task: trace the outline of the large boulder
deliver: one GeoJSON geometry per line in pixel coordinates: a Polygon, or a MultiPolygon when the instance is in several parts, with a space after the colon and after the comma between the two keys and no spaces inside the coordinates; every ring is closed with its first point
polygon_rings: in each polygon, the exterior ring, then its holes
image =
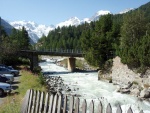
{"type": "Polygon", "coordinates": [[[143,98],[150,98],[150,88],[148,89],[143,89],[140,93],[140,97],[143,98]]]}

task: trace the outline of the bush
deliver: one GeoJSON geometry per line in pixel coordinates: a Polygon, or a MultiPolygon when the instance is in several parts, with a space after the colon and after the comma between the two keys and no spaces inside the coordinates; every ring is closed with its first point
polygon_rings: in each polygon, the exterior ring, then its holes
{"type": "Polygon", "coordinates": [[[41,85],[45,85],[45,80],[42,73],[39,74],[39,79],[38,80],[41,85]]]}
{"type": "Polygon", "coordinates": [[[33,73],[38,74],[40,73],[42,69],[41,68],[40,66],[37,66],[33,68],[33,73]]]}

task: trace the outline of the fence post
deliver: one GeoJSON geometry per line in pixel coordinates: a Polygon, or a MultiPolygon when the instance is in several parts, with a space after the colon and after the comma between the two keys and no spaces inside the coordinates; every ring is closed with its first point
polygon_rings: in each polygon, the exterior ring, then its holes
{"type": "Polygon", "coordinates": [[[100,103],[98,105],[98,109],[97,113],[102,113],[103,110],[101,100],[100,103]]]}
{"type": "Polygon", "coordinates": [[[33,90],[31,88],[30,94],[30,98],[29,102],[28,113],[32,112],[31,111],[31,108],[33,95],[33,90]]]}
{"type": "Polygon", "coordinates": [[[106,112],[107,113],[112,113],[112,109],[110,103],[107,105],[106,112]]]}
{"type": "Polygon", "coordinates": [[[132,107],[130,107],[127,112],[128,113],[133,113],[132,109],[130,108],[132,107]]]}
{"type": "Polygon", "coordinates": [[[49,108],[48,113],[51,113],[52,112],[53,104],[54,96],[53,93],[50,97],[49,104],[49,108]]]}
{"type": "Polygon", "coordinates": [[[57,109],[57,113],[63,113],[61,111],[62,99],[62,95],[61,94],[57,95],[59,96],[58,99],[58,104],[57,109]]]}
{"type": "Polygon", "coordinates": [[[57,109],[56,110],[57,107],[58,95],[57,93],[54,98],[53,106],[53,110],[52,113],[56,113],[57,109]]]}
{"type": "Polygon", "coordinates": [[[92,100],[90,104],[90,108],[89,113],[94,113],[94,101],[92,100]]]}
{"type": "Polygon", "coordinates": [[[87,107],[87,103],[85,99],[84,98],[82,105],[82,113],[86,113],[87,107]]]}
{"type": "Polygon", "coordinates": [[[39,90],[37,93],[36,106],[35,113],[38,113],[39,112],[39,108],[38,110],[39,106],[40,96],[41,92],[39,90]]]}
{"type": "Polygon", "coordinates": [[[42,113],[43,106],[44,98],[44,92],[41,93],[40,102],[39,109],[39,113],[42,113]]]}
{"type": "Polygon", "coordinates": [[[31,113],[34,113],[35,109],[35,104],[36,106],[35,99],[36,101],[37,92],[38,91],[34,90],[33,100],[31,113]]]}
{"type": "Polygon", "coordinates": [[[26,94],[22,103],[21,113],[27,113],[28,105],[29,105],[30,93],[31,90],[27,90],[26,94]]]}
{"type": "Polygon", "coordinates": [[[71,96],[70,100],[69,113],[73,113],[74,103],[74,98],[75,97],[71,96]]]}
{"type": "Polygon", "coordinates": [[[63,113],[66,113],[67,107],[67,96],[65,94],[64,98],[63,109],[63,113]]]}
{"type": "Polygon", "coordinates": [[[50,93],[46,93],[46,97],[44,107],[44,113],[47,113],[48,107],[49,94],[50,93]]]}
{"type": "Polygon", "coordinates": [[[75,104],[75,112],[73,113],[79,113],[79,103],[80,99],[78,98],[77,97],[75,104]]]}
{"type": "Polygon", "coordinates": [[[122,110],[120,104],[119,106],[118,104],[116,113],[122,113],[122,110]]]}

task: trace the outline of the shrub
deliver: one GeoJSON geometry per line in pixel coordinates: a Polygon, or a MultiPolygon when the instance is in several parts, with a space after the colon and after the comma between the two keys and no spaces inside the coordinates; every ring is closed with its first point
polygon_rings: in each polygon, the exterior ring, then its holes
{"type": "Polygon", "coordinates": [[[45,85],[45,80],[42,73],[40,73],[39,76],[38,80],[41,85],[45,85]]]}
{"type": "Polygon", "coordinates": [[[37,66],[33,68],[33,73],[38,74],[40,73],[42,69],[41,68],[40,66],[37,66]]]}

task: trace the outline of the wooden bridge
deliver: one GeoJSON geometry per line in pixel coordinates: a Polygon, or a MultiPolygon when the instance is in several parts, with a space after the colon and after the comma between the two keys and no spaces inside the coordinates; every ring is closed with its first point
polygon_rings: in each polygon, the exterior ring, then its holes
{"type": "Polygon", "coordinates": [[[81,50],[65,49],[66,50],[62,49],[40,49],[36,50],[21,50],[20,52],[24,54],[26,54],[26,56],[28,56],[30,60],[30,67],[32,71],[35,67],[39,66],[38,65],[38,55],[42,55],[57,56],[63,56],[68,57],[68,69],[71,73],[72,72],[75,70],[75,58],[73,57],[83,57],[83,54],[81,50]]]}
{"type": "MultiPolygon", "coordinates": [[[[21,113],[88,113],[86,112],[91,113],[113,113],[112,110],[111,106],[109,103],[106,108],[103,107],[101,101],[99,101],[99,104],[97,106],[97,110],[95,109],[96,105],[94,105],[94,101],[92,100],[88,108],[86,100],[83,100],[82,107],[80,107],[80,99],[78,98],[75,99],[75,97],[71,96],[70,99],[65,95],[61,95],[60,93],[55,94],[55,95],[47,93],[46,94],[46,95],[42,92],[34,90],[28,90],[25,96],[24,100],[22,104],[21,113]]],[[[122,113],[122,109],[121,108],[119,104],[115,113],[122,113]]],[[[131,106],[127,111],[127,113],[133,113],[132,108],[131,110],[131,106]]],[[[145,113],[142,110],[138,113],[145,113]]]]}

